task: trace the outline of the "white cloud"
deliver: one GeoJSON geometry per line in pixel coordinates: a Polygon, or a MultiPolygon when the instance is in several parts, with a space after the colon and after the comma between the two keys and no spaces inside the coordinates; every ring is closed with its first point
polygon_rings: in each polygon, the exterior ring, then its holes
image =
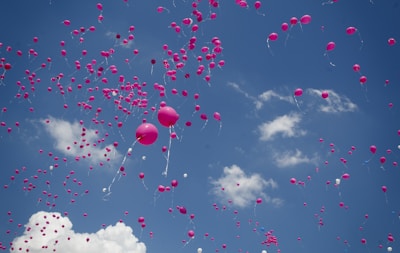
{"type": "Polygon", "coordinates": [[[257,198],[262,198],[264,202],[271,203],[276,206],[281,205],[283,201],[278,198],[272,198],[263,192],[267,188],[271,188],[273,189],[278,188],[278,184],[272,179],[265,179],[259,174],[246,175],[244,171],[237,165],[233,165],[230,167],[224,167],[223,174],[219,179],[210,181],[213,186],[212,193],[222,202],[232,201],[232,205],[240,207],[253,206],[257,198]]]}
{"type": "Polygon", "coordinates": [[[280,95],[274,91],[270,90],[268,90],[259,95],[258,98],[261,100],[259,101],[267,102],[274,98],[276,98],[280,100],[286,101],[287,102],[292,103],[294,102],[292,97],[290,96],[284,96],[280,95]]]}
{"type": "Polygon", "coordinates": [[[109,226],[94,233],[77,233],[72,230],[72,224],[68,217],[62,217],[60,213],[52,212],[52,213],[41,211],[32,215],[25,227],[26,227],[24,234],[18,237],[13,240],[13,248],[25,253],[28,248],[30,253],[37,253],[45,251],[64,253],[76,253],[80,252],[91,253],[107,252],[120,253],[146,253],[146,247],[144,243],[140,242],[133,234],[131,228],[122,223],[118,223],[114,226],[109,226]]]}
{"type": "Polygon", "coordinates": [[[63,154],[72,157],[80,159],[83,158],[97,164],[110,158],[119,161],[122,155],[111,144],[104,147],[102,143],[101,139],[95,130],[85,128],[84,126],[77,122],[72,123],[67,121],[51,117],[47,120],[42,120],[41,122],[46,130],[55,141],[55,148],[63,154]]]}
{"type": "Polygon", "coordinates": [[[243,95],[244,95],[245,98],[252,100],[257,110],[261,108],[263,104],[262,101],[260,101],[255,97],[251,95],[245,91],[241,89],[239,85],[233,82],[228,82],[228,84],[227,85],[234,89],[237,92],[243,95]]]}
{"type": "Polygon", "coordinates": [[[277,152],[273,155],[273,158],[277,166],[281,168],[289,167],[293,167],[298,165],[301,164],[305,164],[314,163],[316,159],[316,157],[310,158],[302,153],[300,150],[296,149],[295,151],[288,151],[283,153],[277,152]]]}
{"type": "Polygon", "coordinates": [[[353,112],[357,110],[358,109],[357,105],[352,102],[349,98],[344,95],[340,95],[332,90],[326,90],[328,93],[328,98],[324,99],[321,98],[321,96],[322,90],[314,89],[307,89],[307,93],[308,93],[314,97],[319,98],[321,102],[322,103],[318,103],[318,111],[329,113],[351,112],[353,112]]]}
{"type": "Polygon", "coordinates": [[[258,126],[259,131],[261,135],[260,140],[264,141],[268,141],[273,139],[276,135],[280,134],[284,137],[293,137],[302,136],[306,134],[305,130],[298,129],[297,125],[300,123],[301,119],[300,115],[296,113],[292,113],[292,114],[280,116],[272,121],[264,123],[258,126]]]}

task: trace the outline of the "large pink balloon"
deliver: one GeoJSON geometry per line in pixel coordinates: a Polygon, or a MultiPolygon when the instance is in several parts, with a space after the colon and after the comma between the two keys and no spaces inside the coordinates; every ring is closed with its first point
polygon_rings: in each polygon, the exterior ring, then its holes
{"type": "Polygon", "coordinates": [[[174,125],[176,125],[175,124],[179,118],[179,114],[173,108],[169,106],[163,106],[165,107],[161,107],[158,112],[158,120],[160,123],[162,125],[166,127],[170,127],[174,125]]]}
{"type": "Polygon", "coordinates": [[[153,124],[149,123],[142,123],[136,130],[136,137],[139,143],[140,143],[143,145],[150,145],[154,143],[157,139],[158,135],[158,129],[153,124]]]}

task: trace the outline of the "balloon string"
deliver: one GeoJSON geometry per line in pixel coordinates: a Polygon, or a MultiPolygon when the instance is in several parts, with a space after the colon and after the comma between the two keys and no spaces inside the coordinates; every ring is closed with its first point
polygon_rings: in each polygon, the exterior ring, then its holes
{"type": "Polygon", "coordinates": [[[169,141],[168,152],[167,150],[166,164],[165,171],[161,174],[164,175],[166,177],[167,177],[169,164],[170,152],[172,141],[172,136],[171,138],[172,130],[172,126],[170,126],[169,129],[169,135],[170,133],[169,141]]]}

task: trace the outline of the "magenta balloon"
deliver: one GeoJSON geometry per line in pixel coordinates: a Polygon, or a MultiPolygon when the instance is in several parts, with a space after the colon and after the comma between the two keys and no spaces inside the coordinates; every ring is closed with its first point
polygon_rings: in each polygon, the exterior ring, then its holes
{"type": "Polygon", "coordinates": [[[311,21],[311,16],[309,15],[305,15],[301,17],[300,20],[301,24],[309,24],[311,21]]]}
{"type": "Polygon", "coordinates": [[[213,116],[215,120],[220,121],[221,120],[221,116],[220,113],[216,112],[215,111],[213,116]]]}
{"type": "Polygon", "coordinates": [[[349,35],[355,34],[354,33],[358,30],[354,27],[349,27],[346,29],[346,33],[349,35]]]}
{"type": "Polygon", "coordinates": [[[360,84],[362,84],[366,83],[367,79],[367,77],[365,76],[361,76],[359,80],[360,82],[360,84]]]}
{"type": "Polygon", "coordinates": [[[377,150],[377,147],[375,145],[371,145],[370,148],[370,152],[373,154],[375,154],[377,150]]]}
{"type": "Polygon", "coordinates": [[[380,156],[380,163],[383,164],[386,162],[386,157],[382,156],[381,158],[380,156]]]}
{"type": "Polygon", "coordinates": [[[286,23],[282,23],[281,27],[282,31],[287,31],[289,27],[288,23],[284,22],[286,23]]]}
{"type": "Polygon", "coordinates": [[[257,9],[258,10],[261,6],[261,2],[260,1],[256,1],[254,4],[255,9],[257,9]]]}
{"type": "Polygon", "coordinates": [[[329,51],[333,50],[335,47],[335,42],[329,42],[326,47],[326,50],[329,51]]]}
{"type": "Polygon", "coordinates": [[[143,145],[150,145],[154,143],[157,139],[158,135],[158,129],[153,124],[149,123],[142,123],[136,130],[136,137],[139,143],[140,143],[143,145]]]}
{"type": "Polygon", "coordinates": [[[396,42],[397,41],[393,38],[389,38],[388,40],[388,44],[391,46],[393,46],[396,42]]]}
{"type": "Polygon", "coordinates": [[[160,123],[162,125],[166,127],[170,127],[174,125],[178,121],[179,117],[179,115],[172,107],[168,106],[163,106],[165,107],[161,107],[158,112],[158,120],[160,123]]]}
{"type": "Polygon", "coordinates": [[[385,194],[387,191],[387,187],[386,186],[382,186],[381,189],[385,194]]]}
{"type": "Polygon", "coordinates": [[[324,91],[321,93],[321,97],[325,99],[328,98],[329,95],[327,91],[324,91]]]}
{"type": "Polygon", "coordinates": [[[196,233],[192,230],[189,230],[188,233],[187,233],[190,238],[193,238],[195,234],[196,233]]]}
{"type": "Polygon", "coordinates": [[[268,37],[269,40],[274,41],[278,39],[278,34],[276,33],[271,33],[268,37]]]}
{"type": "Polygon", "coordinates": [[[359,72],[360,70],[360,65],[358,64],[354,64],[353,67],[353,69],[355,72],[359,72]]]}
{"type": "Polygon", "coordinates": [[[295,96],[301,96],[303,94],[303,90],[300,88],[299,88],[295,90],[294,93],[295,96]]]}
{"type": "Polygon", "coordinates": [[[350,177],[351,176],[347,173],[346,173],[342,175],[342,178],[345,179],[349,179],[350,177]]]}
{"type": "Polygon", "coordinates": [[[297,24],[298,20],[296,17],[292,17],[290,20],[290,23],[292,26],[297,24]]]}

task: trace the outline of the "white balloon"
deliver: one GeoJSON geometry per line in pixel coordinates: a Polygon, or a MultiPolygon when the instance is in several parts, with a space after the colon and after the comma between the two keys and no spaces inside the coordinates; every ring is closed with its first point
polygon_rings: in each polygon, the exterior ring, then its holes
{"type": "Polygon", "coordinates": [[[187,176],[187,173],[184,173],[183,176],[185,178],[187,178],[188,174],[187,176]]]}
{"type": "Polygon", "coordinates": [[[260,253],[267,253],[267,251],[266,250],[262,250],[262,252],[260,253]]]}
{"type": "Polygon", "coordinates": [[[103,188],[102,191],[105,192],[107,191],[107,188],[103,188]]]}
{"type": "Polygon", "coordinates": [[[389,252],[391,252],[392,251],[392,247],[388,247],[387,250],[389,252]]]}
{"type": "Polygon", "coordinates": [[[197,251],[197,253],[202,253],[202,248],[198,248],[197,251]]]}
{"type": "Polygon", "coordinates": [[[131,153],[132,152],[132,148],[129,148],[128,151],[128,153],[131,153]]]}
{"type": "Polygon", "coordinates": [[[336,180],[336,185],[340,185],[341,180],[338,178],[336,180]]]}

